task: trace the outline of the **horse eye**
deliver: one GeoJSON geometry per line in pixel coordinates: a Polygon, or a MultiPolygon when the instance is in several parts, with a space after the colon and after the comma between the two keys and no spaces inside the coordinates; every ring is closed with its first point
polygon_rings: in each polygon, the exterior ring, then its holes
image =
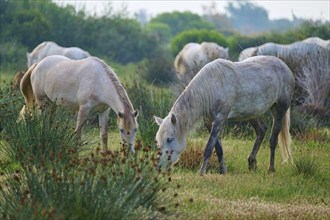
{"type": "Polygon", "coordinates": [[[168,143],[172,142],[173,138],[167,138],[167,143],[168,143]]]}
{"type": "Polygon", "coordinates": [[[123,133],[124,131],[124,129],[120,129],[120,132],[123,133]]]}

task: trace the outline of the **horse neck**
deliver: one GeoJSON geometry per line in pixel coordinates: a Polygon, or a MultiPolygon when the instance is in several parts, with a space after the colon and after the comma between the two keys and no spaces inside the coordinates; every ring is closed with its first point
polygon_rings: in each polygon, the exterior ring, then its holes
{"type": "Polygon", "coordinates": [[[115,112],[117,114],[120,112],[124,113],[126,115],[131,113],[134,111],[133,106],[128,96],[126,91],[122,85],[118,78],[114,72],[104,61],[100,60],[99,61],[101,62],[109,77],[111,82],[112,82],[114,89],[116,92],[117,97],[115,98],[115,102],[113,107],[112,108],[115,112]]]}
{"type": "Polygon", "coordinates": [[[193,89],[189,89],[184,91],[177,100],[171,109],[171,113],[174,113],[176,117],[179,128],[179,136],[184,137],[193,127],[196,122],[204,116],[208,116],[209,114],[208,110],[211,103],[209,99],[201,95],[203,91],[199,91],[203,86],[198,86],[193,89]]]}

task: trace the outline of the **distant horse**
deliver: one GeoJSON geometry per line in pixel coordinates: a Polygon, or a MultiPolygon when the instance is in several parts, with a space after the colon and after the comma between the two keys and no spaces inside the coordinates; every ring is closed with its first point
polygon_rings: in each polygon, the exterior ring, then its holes
{"type": "Polygon", "coordinates": [[[256,47],[251,47],[247,48],[241,51],[240,55],[239,56],[238,61],[242,61],[252,56],[256,51],[256,47]]]}
{"type": "Polygon", "coordinates": [[[220,58],[229,59],[228,48],[224,48],[215,43],[211,42],[202,42],[201,44],[195,43],[187,43],[184,47],[175,58],[174,66],[177,73],[179,79],[181,79],[184,83],[188,84],[189,82],[198,72],[204,65],[216,59],[220,58]]]}
{"type": "MultiPolygon", "coordinates": [[[[307,77],[306,80],[309,80],[308,77],[309,74],[315,72],[324,75],[323,78],[330,75],[330,49],[314,44],[299,41],[294,43],[286,45],[277,44],[273,43],[267,43],[262,45],[258,47],[254,55],[268,55],[275,56],[279,58],[286,63],[291,70],[294,75],[297,82],[303,77],[307,77]],[[308,70],[306,73],[306,68],[308,70]]],[[[296,83],[295,86],[295,91],[293,100],[298,104],[305,103],[304,98],[306,91],[302,88],[300,83],[296,83]]],[[[316,82],[310,81],[309,83],[318,83],[316,82]]]]}
{"type": "Polygon", "coordinates": [[[330,49],[330,40],[324,40],[318,37],[309,37],[311,38],[307,38],[302,41],[303,42],[307,43],[316,44],[325,48],[326,48],[330,49]]]}
{"type": "Polygon", "coordinates": [[[51,55],[62,55],[67,57],[71,59],[78,60],[86,58],[90,56],[90,54],[86,51],[82,50],[81,48],[75,47],[64,47],[60,46],[54,42],[50,41],[47,41],[40,44],[30,53],[26,53],[27,59],[27,67],[29,68],[31,65],[40,61],[44,58],[51,55]]]}
{"type": "Polygon", "coordinates": [[[110,108],[116,113],[120,133],[123,140],[128,143],[132,152],[134,152],[134,141],[138,126],[136,119],[139,112],[134,110],[130,100],[124,88],[113,70],[103,61],[95,57],[91,57],[81,60],[72,60],[66,57],[57,55],[53,55],[45,58],[38,63],[31,66],[22,79],[20,87],[21,91],[24,96],[26,105],[22,110],[24,112],[25,107],[29,110],[33,109],[35,102],[40,109],[50,101],[67,108],[78,112],[75,133],[79,135],[82,127],[88,116],[97,113],[99,117],[99,122],[102,146],[107,149],[107,139],[108,141],[107,131],[110,108]]]}
{"type": "Polygon", "coordinates": [[[275,172],[274,164],[275,150],[279,138],[279,145],[284,161],[291,160],[290,147],[290,143],[291,139],[289,131],[291,97],[294,89],[294,78],[290,70],[283,61],[275,57],[269,56],[257,56],[245,60],[241,62],[233,62],[222,59],[218,59],[204,66],[200,71],[192,80],[175,102],[168,115],[163,119],[155,116],[156,123],[160,126],[156,136],[156,142],[161,151],[159,167],[168,167],[177,161],[181,152],[185,149],[186,143],[186,137],[188,132],[198,120],[203,118],[206,126],[211,133],[204,152],[204,160],[200,172],[203,176],[206,172],[206,168],[214,147],[216,151],[220,165],[220,173],[226,173],[226,168],[223,156],[223,150],[219,136],[227,119],[240,121],[245,120],[249,121],[257,134],[257,138],[251,153],[248,159],[249,169],[255,169],[257,165],[256,156],[267,129],[267,128],[260,118],[266,111],[270,110],[273,117],[273,126],[270,141],[270,157],[269,172],[275,172]]]}

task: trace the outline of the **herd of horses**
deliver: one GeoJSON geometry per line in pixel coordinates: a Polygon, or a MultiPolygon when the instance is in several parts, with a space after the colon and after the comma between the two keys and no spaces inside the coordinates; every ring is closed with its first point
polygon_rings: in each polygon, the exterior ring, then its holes
{"type": "MultiPolygon", "coordinates": [[[[174,64],[178,77],[187,86],[176,100],[169,113],[164,119],[154,116],[155,120],[159,127],[156,137],[157,145],[160,149],[159,168],[169,168],[178,160],[180,155],[185,150],[187,134],[199,119],[203,119],[204,123],[210,134],[204,153],[204,160],[199,174],[205,175],[207,165],[214,147],[220,164],[220,174],[226,174],[226,168],[220,135],[226,120],[249,121],[257,135],[253,148],[248,159],[249,169],[256,169],[257,165],[256,155],[265,136],[267,128],[261,117],[269,109],[273,118],[272,132],[270,139],[270,153],[269,172],[274,172],[275,149],[278,143],[284,161],[292,161],[290,146],[291,139],[289,131],[290,117],[290,108],[297,85],[295,82],[296,72],[306,64],[305,60],[316,59],[326,53],[329,58],[330,42],[314,37],[288,45],[269,43],[256,47],[246,49],[241,52],[238,63],[229,60],[228,48],[224,48],[216,43],[208,42],[187,44],[177,55],[174,64]]],[[[20,89],[24,97],[25,105],[20,112],[31,111],[36,105],[41,111],[48,102],[52,102],[78,112],[75,133],[79,136],[82,127],[90,115],[97,114],[99,118],[101,145],[106,149],[108,140],[107,133],[109,113],[111,109],[116,113],[119,132],[123,141],[128,144],[130,151],[134,153],[134,142],[138,127],[137,119],[138,113],[134,108],[125,89],[119,80],[113,69],[102,60],[77,47],[62,47],[53,42],[48,41],[40,44],[32,52],[27,54],[27,73],[18,73],[15,87],[20,89]]]]}

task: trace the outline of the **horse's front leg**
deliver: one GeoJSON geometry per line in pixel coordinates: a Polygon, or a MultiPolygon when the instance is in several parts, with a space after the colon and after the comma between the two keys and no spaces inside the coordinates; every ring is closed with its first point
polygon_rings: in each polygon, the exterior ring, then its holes
{"type": "Polygon", "coordinates": [[[257,168],[257,163],[256,156],[259,150],[261,144],[265,136],[267,129],[266,125],[263,122],[260,118],[258,118],[256,119],[250,120],[250,123],[253,127],[256,133],[256,140],[253,148],[248,159],[248,164],[249,170],[256,170],[257,168]]]}
{"type": "MultiPolygon", "coordinates": [[[[211,156],[215,145],[219,139],[219,136],[220,134],[225,120],[223,118],[221,119],[216,119],[212,124],[211,133],[208,142],[204,151],[204,159],[200,172],[201,175],[205,175],[206,174],[206,170],[207,164],[211,156]]],[[[220,144],[221,150],[222,148],[220,144]]]]}

